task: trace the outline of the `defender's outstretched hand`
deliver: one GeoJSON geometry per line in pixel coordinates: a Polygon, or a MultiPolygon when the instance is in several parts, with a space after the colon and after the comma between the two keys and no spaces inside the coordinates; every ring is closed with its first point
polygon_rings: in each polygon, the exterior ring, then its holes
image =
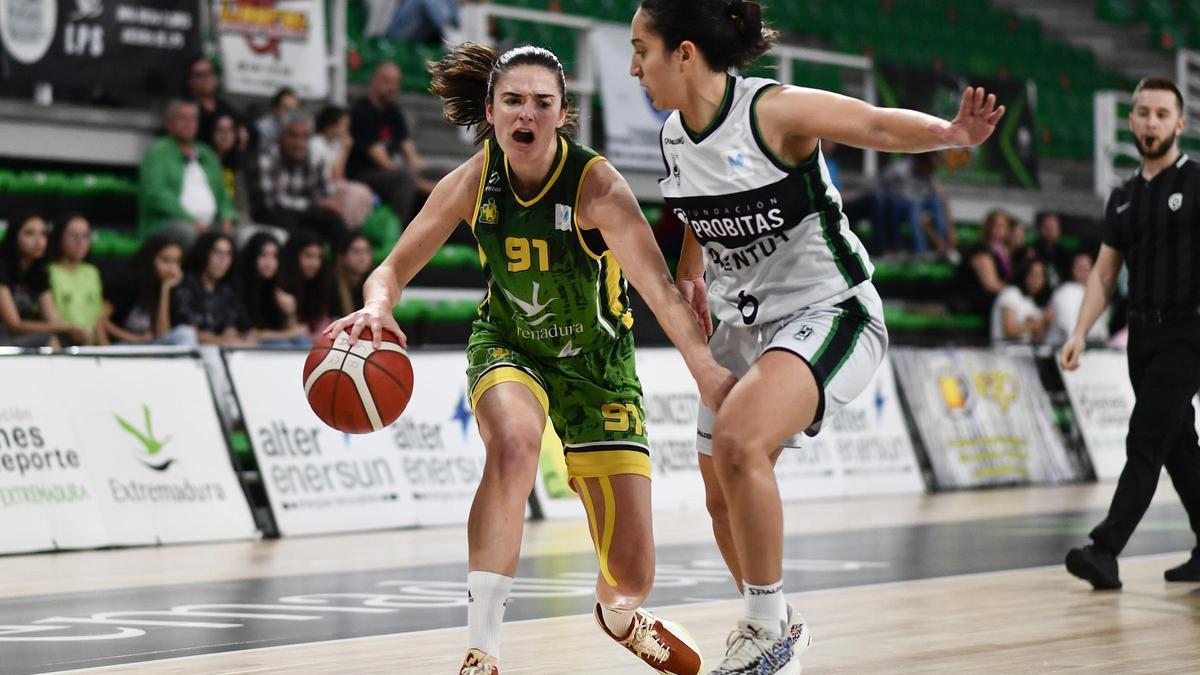
{"type": "Polygon", "coordinates": [[[1005,106],[996,107],[996,98],[994,94],[989,94],[981,87],[966,87],[958,114],[949,124],[933,125],[929,129],[950,147],[966,147],[979,145],[992,135],[999,121],[1005,113],[1005,106]]]}

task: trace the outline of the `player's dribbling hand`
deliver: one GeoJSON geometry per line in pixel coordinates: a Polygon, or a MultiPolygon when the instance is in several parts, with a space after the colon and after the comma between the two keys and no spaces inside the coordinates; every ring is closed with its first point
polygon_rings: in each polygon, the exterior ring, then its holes
{"type": "Polygon", "coordinates": [[[706,282],[704,276],[693,278],[681,278],[676,280],[676,286],[685,300],[691,307],[700,326],[705,332],[706,337],[711,337],[713,330],[711,314],[707,302],[706,282]]]}
{"type": "Polygon", "coordinates": [[[1060,364],[1063,369],[1067,371],[1075,371],[1079,366],[1080,358],[1085,349],[1085,344],[1084,339],[1078,336],[1072,335],[1064,344],[1060,353],[1060,364]]]}
{"type": "Polygon", "coordinates": [[[930,127],[931,131],[942,139],[948,147],[969,147],[979,145],[990,137],[1005,112],[1005,106],[996,107],[996,98],[994,94],[989,94],[981,87],[967,87],[964,92],[958,115],[947,125],[943,124],[930,127]]]}
{"type": "Polygon", "coordinates": [[[396,322],[389,308],[383,306],[376,303],[368,302],[364,308],[330,324],[324,331],[324,335],[335,335],[339,332],[348,331],[351,345],[355,343],[364,329],[370,329],[374,348],[378,350],[381,346],[382,331],[386,330],[396,336],[398,344],[403,348],[407,350],[407,338],[396,322]]]}

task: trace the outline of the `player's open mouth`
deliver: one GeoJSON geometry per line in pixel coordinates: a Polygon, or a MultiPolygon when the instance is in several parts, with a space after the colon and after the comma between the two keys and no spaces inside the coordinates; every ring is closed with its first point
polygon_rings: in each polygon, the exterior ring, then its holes
{"type": "Polygon", "coordinates": [[[513,140],[521,144],[531,144],[535,139],[535,135],[532,131],[524,129],[515,130],[512,135],[513,140]]]}

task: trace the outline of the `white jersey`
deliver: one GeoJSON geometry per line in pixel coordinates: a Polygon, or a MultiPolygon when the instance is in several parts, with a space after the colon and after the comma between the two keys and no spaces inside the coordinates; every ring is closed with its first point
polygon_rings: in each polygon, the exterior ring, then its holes
{"type": "Polygon", "coordinates": [[[693,232],[704,248],[710,306],[722,322],[752,325],[775,320],[814,305],[833,305],[859,292],[858,285],[868,283],[874,270],[863,246],[851,231],[842,210],[841,196],[834,187],[819,148],[809,160],[791,167],[776,158],[761,138],[753,109],[758,97],[779,82],[760,78],[728,77],[723,103],[709,128],[696,135],[685,128],[678,110],[667,119],[659,138],[669,175],[659,182],[667,206],[693,232]]]}

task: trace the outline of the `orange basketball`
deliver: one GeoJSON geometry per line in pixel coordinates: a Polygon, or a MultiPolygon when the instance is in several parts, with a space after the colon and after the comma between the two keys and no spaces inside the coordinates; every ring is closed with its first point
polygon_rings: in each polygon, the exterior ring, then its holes
{"type": "Polygon", "coordinates": [[[369,433],[389,426],[400,416],[410,399],[413,385],[413,369],[406,352],[390,333],[384,332],[379,350],[373,349],[371,329],[364,329],[356,343],[351,347],[348,333],[342,331],[334,339],[324,335],[309,353],[303,369],[303,384],[308,402],[316,415],[330,427],[346,433],[369,433]]]}

